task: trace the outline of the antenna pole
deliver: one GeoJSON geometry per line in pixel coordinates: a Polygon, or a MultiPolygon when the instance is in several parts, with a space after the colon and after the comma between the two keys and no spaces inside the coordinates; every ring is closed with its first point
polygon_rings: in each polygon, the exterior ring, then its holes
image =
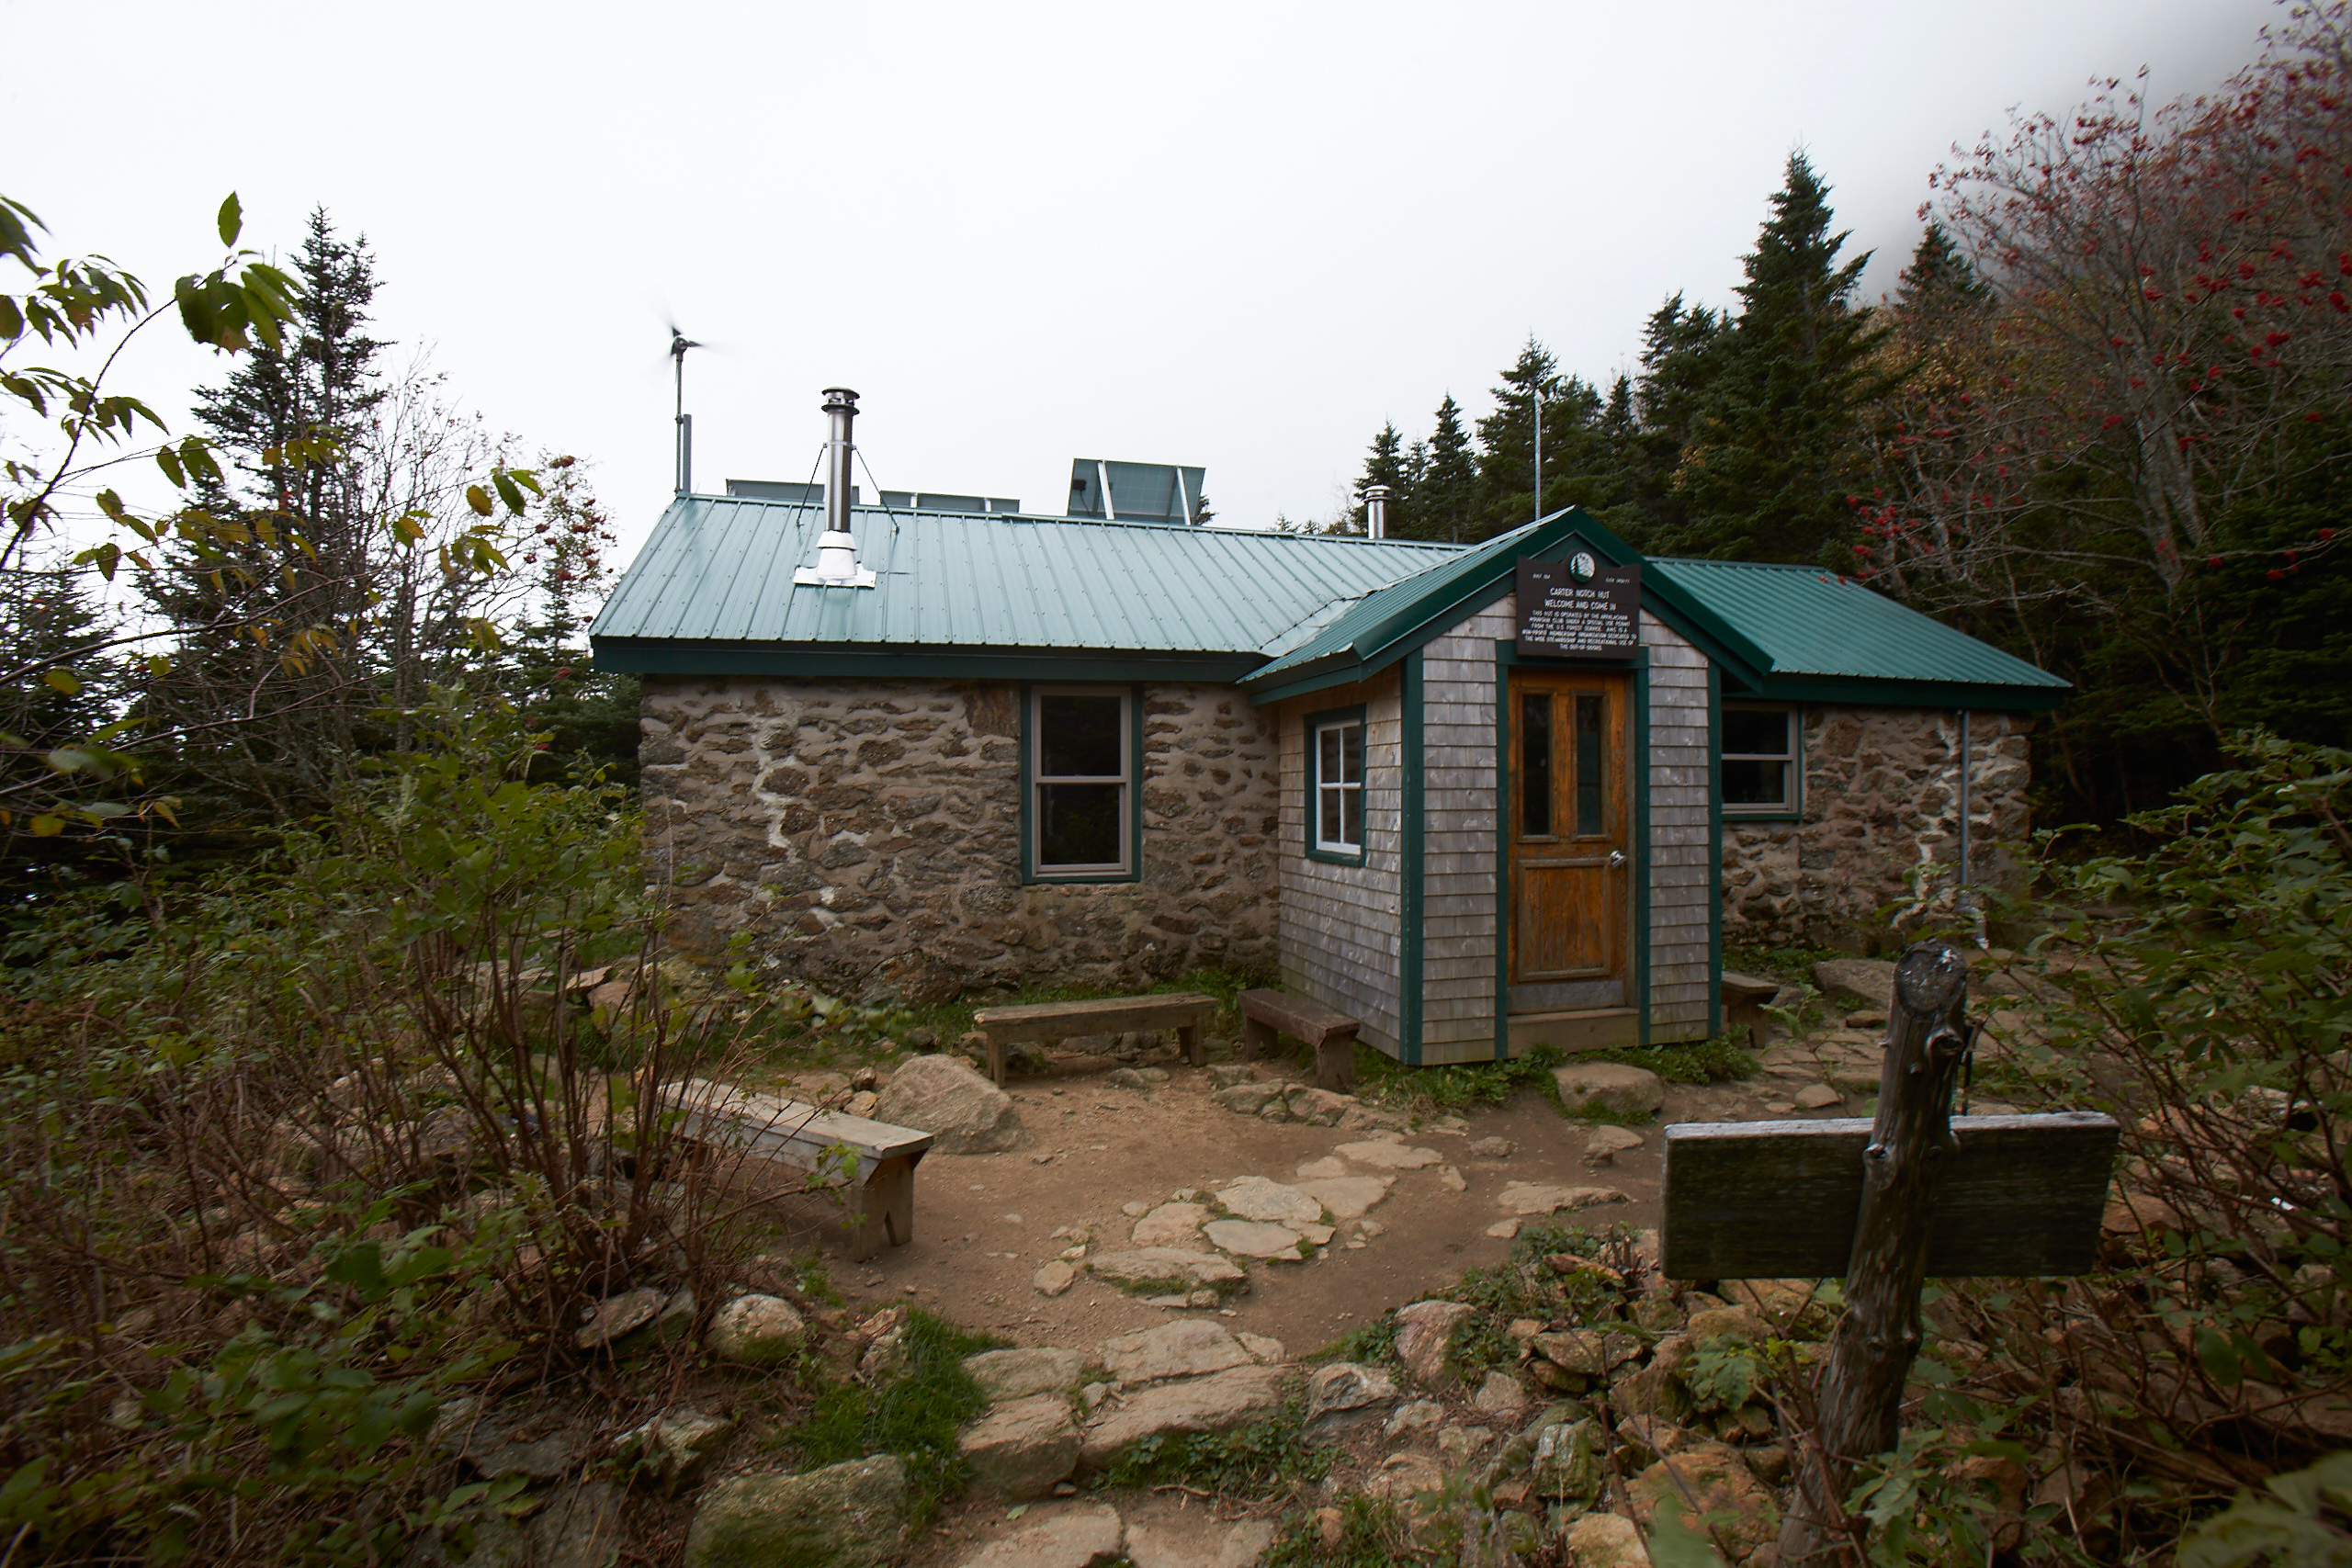
{"type": "Polygon", "coordinates": [[[692,451],[691,417],[684,412],[683,405],[683,366],[687,350],[701,345],[692,340],[688,340],[673,326],[671,351],[673,361],[673,376],[675,393],[675,492],[682,497],[692,492],[692,451]]]}

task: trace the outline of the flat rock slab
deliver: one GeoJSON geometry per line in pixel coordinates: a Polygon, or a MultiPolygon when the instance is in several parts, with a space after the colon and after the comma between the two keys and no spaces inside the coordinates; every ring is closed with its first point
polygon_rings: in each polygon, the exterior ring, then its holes
{"type": "Polygon", "coordinates": [[[1238,1367],[1204,1377],[1155,1384],[1125,1395],[1085,1430],[1080,1463],[1092,1470],[1104,1469],[1132,1444],[1150,1436],[1179,1432],[1226,1432],[1266,1420],[1281,1410],[1285,1367],[1252,1365],[1238,1367]]]}
{"type": "Polygon", "coordinates": [[[1349,1176],[1351,1168],[1345,1161],[1334,1156],[1328,1156],[1313,1160],[1300,1163],[1296,1168],[1296,1177],[1302,1184],[1308,1180],[1349,1176]]]}
{"type": "Polygon", "coordinates": [[[1123,1387],[1171,1378],[1208,1374],[1251,1362],[1251,1352],[1219,1324],[1203,1319],[1187,1319],[1103,1339],[1098,1349],[1098,1360],[1123,1387]]]}
{"type": "Polygon", "coordinates": [[[1065,1393],[1043,1393],[998,1404],[959,1436],[958,1453],[971,1466],[973,1488],[982,1495],[1016,1501],[1046,1496],[1074,1470],[1081,1443],[1065,1393]]]}
{"type": "Polygon", "coordinates": [[[959,1568],[1091,1568],[1114,1562],[1123,1554],[1125,1525],[1116,1509],[1108,1504],[1073,1504],[1040,1518],[1034,1515],[1018,1529],[1001,1537],[961,1563],[959,1568]]]}
{"type": "Polygon", "coordinates": [[[1356,1220],[1385,1198],[1396,1178],[1355,1175],[1340,1175],[1301,1182],[1297,1189],[1323,1206],[1335,1223],[1356,1220]]]}
{"type": "Polygon", "coordinates": [[[1138,1520],[1128,1525],[1125,1541],[1126,1557],[1137,1568],[1255,1568],[1272,1547],[1276,1532],[1275,1521],[1247,1519],[1230,1523],[1209,1517],[1204,1510],[1193,1510],[1153,1521],[1138,1520]]]}
{"type": "Polygon", "coordinates": [[[1216,1202],[1227,1213],[1238,1219],[1280,1224],[1315,1224],[1323,1218],[1321,1202],[1298,1189],[1280,1184],[1261,1177],[1248,1176],[1234,1179],[1216,1194],[1216,1202]]]}
{"type": "Polygon", "coordinates": [[[1167,1202],[1151,1211],[1134,1224],[1132,1241],[1137,1247],[1157,1247],[1182,1246],[1195,1241],[1201,1225],[1209,1218],[1205,1205],[1194,1202],[1167,1202]]]}
{"type": "Polygon", "coordinates": [[[1335,1151],[1337,1155],[1357,1164],[1381,1169],[1400,1170],[1418,1169],[1441,1164],[1443,1156],[1436,1150],[1408,1146],[1402,1143],[1374,1142],[1342,1143],[1335,1151]]]}
{"type": "Polygon", "coordinates": [[[1030,1348],[986,1351],[966,1358],[961,1365],[992,1403],[1021,1399],[1043,1393],[1064,1393],[1075,1386],[1087,1360],[1079,1351],[1057,1348],[1030,1348]]]}
{"type": "Polygon", "coordinates": [[[1088,1263],[1097,1277],[1125,1288],[1160,1291],[1206,1289],[1227,1292],[1246,1285],[1247,1274],[1241,1268],[1217,1254],[1166,1247],[1152,1247],[1095,1256],[1088,1263]]]}
{"type": "Polygon", "coordinates": [[[1895,964],[1886,960],[1837,959],[1816,963],[1813,967],[1813,977],[1822,992],[1834,1000],[1862,1002],[1884,1012],[1893,1010],[1895,964]]]}
{"type": "Polygon", "coordinates": [[[1210,1223],[1203,1228],[1205,1238],[1220,1250],[1239,1256],[1264,1259],[1302,1260],[1306,1244],[1301,1233],[1280,1224],[1242,1220],[1218,1220],[1210,1223]]]}
{"type": "Polygon", "coordinates": [[[1498,1206],[1521,1218],[1549,1214],[1564,1209],[1576,1209],[1631,1201],[1626,1194],[1616,1189],[1594,1186],[1560,1186],[1511,1183],[1497,1198],[1498,1206]]]}

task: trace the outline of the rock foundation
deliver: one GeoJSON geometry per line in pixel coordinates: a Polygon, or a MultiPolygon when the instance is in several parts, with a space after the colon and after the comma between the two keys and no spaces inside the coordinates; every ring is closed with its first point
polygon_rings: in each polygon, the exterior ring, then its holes
{"type": "MultiPolygon", "coordinates": [[[[1925,863],[1935,863],[1948,889],[1959,863],[1959,716],[1949,711],[1823,707],[1804,710],[1802,724],[1803,811],[1800,820],[1747,820],[1725,814],[1722,841],[1724,942],[1743,945],[1863,946],[1889,935],[1880,909],[1909,892],[1905,873],[1925,863]]],[[[1971,716],[1968,807],[1973,883],[2006,886],[2017,880],[2030,834],[2028,716],[1976,712],[1971,716]]]]}
{"type": "Polygon", "coordinates": [[[1271,723],[1229,686],[1154,685],[1143,689],[1142,859],[1139,879],[1104,884],[1023,885],[1020,687],[1009,683],[646,677],[641,714],[649,881],[670,891],[673,942],[690,955],[717,959],[739,931],[786,973],[870,1003],[934,1003],[967,991],[1054,984],[1127,990],[1206,964],[1272,972],[1279,764],[1271,723]]]}

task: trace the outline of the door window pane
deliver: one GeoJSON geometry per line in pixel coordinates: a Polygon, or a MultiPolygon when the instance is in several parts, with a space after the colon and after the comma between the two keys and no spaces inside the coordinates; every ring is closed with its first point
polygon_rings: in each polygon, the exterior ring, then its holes
{"type": "Polygon", "coordinates": [[[1552,699],[1549,692],[1523,693],[1519,739],[1521,802],[1521,837],[1549,837],[1553,829],[1553,751],[1552,699]]]}
{"type": "Polygon", "coordinates": [[[1575,698],[1575,772],[1576,830],[1577,837],[1605,835],[1605,783],[1607,768],[1604,697],[1598,694],[1578,694],[1575,698]]]}

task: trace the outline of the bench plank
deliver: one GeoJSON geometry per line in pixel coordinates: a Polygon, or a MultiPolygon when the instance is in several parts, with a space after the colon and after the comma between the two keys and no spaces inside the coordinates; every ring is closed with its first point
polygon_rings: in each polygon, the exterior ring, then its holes
{"type": "Polygon", "coordinates": [[[1200,993],[1168,994],[1018,1005],[975,1010],[972,1022],[988,1039],[989,1077],[1001,1087],[1005,1082],[1004,1050],[1008,1044],[1053,1042],[1079,1036],[1174,1028],[1193,1066],[1204,1063],[1203,1033],[1217,1009],[1216,998],[1200,993]]]}
{"type": "MultiPolygon", "coordinates": [[[[1872,1123],[1866,1118],[1671,1125],[1664,1130],[1662,1272],[1675,1280],[1842,1277],[1848,1268],[1863,1185],[1863,1162],[1872,1123]]],[[[2112,1118],[2088,1111],[1951,1119],[1960,1147],[1939,1179],[1926,1269],[1931,1277],[2036,1277],[2087,1273],[2096,1262],[2101,1216],[2120,1131],[2112,1118]]]]}
{"type": "Polygon", "coordinates": [[[934,1140],[932,1134],[819,1108],[778,1096],[745,1091],[708,1080],[690,1079],[679,1083],[682,1133],[691,1140],[748,1158],[771,1161],[802,1170],[838,1168],[834,1151],[846,1145],[855,1156],[856,1217],[849,1228],[849,1255],[854,1262],[872,1258],[885,1242],[900,1247],[913,1239],[913,1171],[934,1140]]]}
{"type": "Polygon", "coordinates": [[[1279,1033],[1288,1033],[1315,1047],[1317,1087],[1335,1092],[1351,1092],[1355,1086],[1353,1045],[1361,1022],[1317,1002],[1268,988],[1254,988],[1241,993],[1238,1003],[1243,1014],[1244,1058],[1253,1060],[1273,1050],[1279,1033]]]}

